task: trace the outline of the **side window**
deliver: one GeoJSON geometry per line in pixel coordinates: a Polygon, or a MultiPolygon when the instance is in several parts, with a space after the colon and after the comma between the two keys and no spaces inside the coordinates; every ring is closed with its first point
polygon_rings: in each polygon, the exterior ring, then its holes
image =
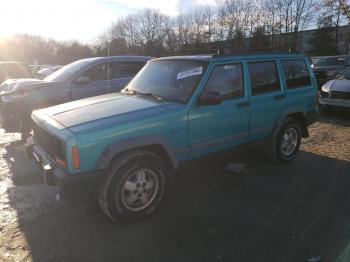
{"type": "Polygon", "coordinates": [[[123,78],[134,77],[142,68],[145,64],[147,62],[135,61],[126,61],[124,62],[119,62],[113,63],[112,68],[113,68],[112,71],[113,78],[123,78]]]}
{"type": "Polygon", "coordinates": [[[90,81],[100,81],[107,80],[108,78],[108,64],[106,63],[102,64],[100,64],[92,67],[82,74],[82,76],[85,76],[90,77],[90,81]]]}
{"type": "Polygon", "coordinates": [[[287,88],[290,89],[298,88],[302,87],[309,86],[311,85],[311,81],[308,69],[304,60],[285,60],[281,62],[284,73],[285,78],[286,80],[287,88]]]}
{"type": "Polygon", "coordinates": [[[276,63],[272,61],[264,61],[260,62],[249,62],[248,64],[252,95],[256,95],[280,90],[280,81],[277,68],[276,63]]]}
{"type": "Polygon", "coordinates": [[[220,93],[223,100],[242,97],[244,95],[243,88],[243,81],[242,68],[241,64],[229,64],[225,65],[215,66],[206,84],[205,90],[210,90],[217,91],[220,93]]]}

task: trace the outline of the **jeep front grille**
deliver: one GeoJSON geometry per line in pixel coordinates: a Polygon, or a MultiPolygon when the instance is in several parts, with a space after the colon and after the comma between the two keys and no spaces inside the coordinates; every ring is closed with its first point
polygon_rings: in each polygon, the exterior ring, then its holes
{"type": "Polygon", "coordinates": [[[339,99],[350,100],[350,93],[348,92],[347,92],[331,91],[329,95],[330,98],[339,99]]]}
{"type": "Polygon", "coordinates": [[[60,140],[42,128],[33,121],[33,137],[34,139],[43,150],[54,159],[57,157],[63,160],[65,159],[64,148],[64,142],[60,140]]]}

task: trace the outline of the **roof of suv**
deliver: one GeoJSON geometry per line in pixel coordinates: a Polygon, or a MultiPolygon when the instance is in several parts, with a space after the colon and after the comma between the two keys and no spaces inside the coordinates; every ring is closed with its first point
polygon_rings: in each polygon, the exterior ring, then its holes
{"type": "Polygon", "coordinates": [[[144,56],[110,56],[108,57],[96,57],[81,59],[81,61],[99,62],[110,61],[108,62],[125,61],[143,61],[145,62],[153,58],[154,57],[144,56]]]}
{"type": "Polygon", "coordinates": [[[305,55],[296,53],[290,53],[272,52],[266,53],[268,52],[261,52],[257,53],[244,53],[230,54],[218,55],[214,54],[202,55],[178,56],[172,56],[153,59],[154,60],[187,60],[208,61],[221,61],[237,59],[248,58],[257,58],[261,59],[268,58],[291,57],[305,57],[305,55]]]}

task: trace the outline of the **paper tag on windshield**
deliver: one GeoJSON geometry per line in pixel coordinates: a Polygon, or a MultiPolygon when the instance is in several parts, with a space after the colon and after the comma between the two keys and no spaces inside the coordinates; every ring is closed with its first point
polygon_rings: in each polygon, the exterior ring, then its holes
{"type": "Polygon", "coordinates": [[[198,67],[190,69],[189,69],[178,73],[177,76],[177,80],[192,76],[199,75],[201,75],[203,70],[203,67],[198,67]]]}

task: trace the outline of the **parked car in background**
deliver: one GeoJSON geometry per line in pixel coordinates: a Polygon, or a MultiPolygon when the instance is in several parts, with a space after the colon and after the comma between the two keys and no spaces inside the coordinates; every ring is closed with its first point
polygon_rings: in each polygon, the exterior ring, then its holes
{"type": "Polygon", "coordinates": [[[350,108],[350,67],[349,67],[337,76],[336,79],[328,81],[327,83],[323,85],[320,94],[320,103],[323,108],[337,107],[350,108]]]}
{"type": "Polygon", "coordinates": [[[311,57],[311,67],[313,68],[321,58],[322,57],[316,56],[318,57],[311,57]]]}
{"type": "Polygon", "coordinates": [[[36,77],[39,79],[43,79],[45,78],[62,67],[63,66],[51,66],[47,67],[38,71],[36,74],[36,77]]]}
{"type": "MultiPolygon", "coordinates": [[[[33,75],[29,67],[26,63],[18,62],[0,62],[0,85],[5,81],[9,79],[26,78],[33,78],[33,75]]],[[[0,90],[1,92],[1,87],[0,90]]]]}
{"type": "Polygon", "coordinates": [[[30,115],[33,110],[70,101],[98,95],[106,94],[119,91],[126,86],[129,82],[150,58],[141,56],[116,56],[114,57],[98,57],[79,60],[63,67],[47,77],[43,80],[35,79],[9,80],[0,87],[3,90],[0,96],[2,107],[0,114],[2,126],[7,132],[19,132],[23,133],[25,137],[30,130],[30,115]]]}
{"type": "Polygon", "coordinates": [[[335,56],[317,57],[320,59],[314,64],[313,65],[313,69],[315,76],[316,77],[319,89],[321,89],[322,85],[328,81],[329,80],[333,79],[341,72],[347,67],[350,65],[350,56],[349,56],[343,55],[345,56],[335,56]]]}
{"type": "Polygon", "coordinates": [[[31,64],[30,66],[29,64],[29,67],[31,71],[34,76],[36,75],[36,73],[45,68],[47,67],[44,65],[35,65],[31,64]]]}
{"type": "Polygon", "coordinates": [[[114,220],[133,221],[147,216],[157,209],[163,197],[174,170],[186,161],[240,145],[258,141],[265,143],[265,148],[272,160],[279,163],[293,160],[297,155],[302,137],[308,137],[308,125],[315,119],[317,95],[316,81],[307,58],[302,55],[287,53],[285,54],[219,55],[168,57],[151,60],[136,76],[121,93],[95,97],[63,104],[33,112],[33,137],[27,139],[27,148],[43,169],[45,179],[49,184],[59,186],[62,191],[73,193],[84,192],[97,193],[100,205],[105,214],[114,220]]]}

